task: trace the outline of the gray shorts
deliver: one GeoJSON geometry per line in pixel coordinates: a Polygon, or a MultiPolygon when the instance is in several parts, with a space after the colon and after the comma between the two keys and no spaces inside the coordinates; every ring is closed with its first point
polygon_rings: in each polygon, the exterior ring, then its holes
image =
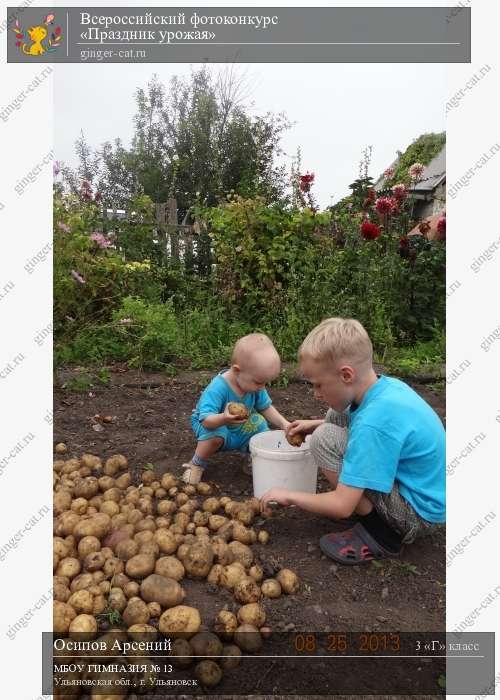
{"type": "MultiPolygon", "coordinates": [[[[364,490],[365,495],[373,504],[377,512],[384,520],[389,525],[401,535],[404,543],[410,543],[420,537],[430,534],[443,525],[427,521],[420,516],[400,493],[398,483],[395,482],[390,493],[385,493],[369,489],[364,490]]],[[[329,409],[325,418],[325,423],[321,425],[315,430],[310,439],[310,449],[319,468],[341,474],[343,459],[347,446],[349,419],[348,414],[342,413],[329,409]]]]}

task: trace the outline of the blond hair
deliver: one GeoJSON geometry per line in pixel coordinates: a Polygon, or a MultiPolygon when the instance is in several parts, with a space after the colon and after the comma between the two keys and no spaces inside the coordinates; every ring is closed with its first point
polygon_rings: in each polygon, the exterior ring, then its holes
{"type": "Polygon", "coordinates": [[[324,362],[335,364],[340,361],[345,361],[353,365],[371,365],[373,356],[373,347],[367,332],[360,322],[354,319],[330,318],[323,321],[308,334],[301,346],[298,353],[299,360],[305,359],[306,357],[318,362],[324,362]]]}
{"type": "Polygon", "coordinates": [[[252,359],[255,354],[260,352],[263,350],[270,351],[274,351],[279,358],[278,354],[271,339],[267,335],[260,333],[252,333],[238,339],[233,349],[231,361],[232,364],[239,364],[246,361],[247,362],[252,359]]]}

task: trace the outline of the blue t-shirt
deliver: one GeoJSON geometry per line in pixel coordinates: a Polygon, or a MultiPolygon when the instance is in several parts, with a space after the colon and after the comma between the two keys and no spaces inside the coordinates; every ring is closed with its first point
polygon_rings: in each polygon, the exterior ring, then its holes
{"type": "Polygon", "coordinates": [[[389,493],[397,480],[401,494],[421,517],[428,521],[440,523],[445,521],[445,431],[437,414],[417,393],[402,381],[381,375],[365,394],[359,406],[349,411],[350,421],[347,446],[339,481],[346,485],[389,493]]]}
{"type": "MultiPolygon", "coordinates": [[[[272,401],[268,393],[265,389],[257,392],[252,392],[239,396],[232,388],[222,374],[215,376],[202,393],[196,406],[192,413],[191,421],[193,425],[200,423],[210,415],[215,414],[223,413],[228,402],[233,402],[243,403],[250,413],[263,411],[271,405],[272,401]]],[[[238,429],[242,426],[237,424],[233,426],[226,426],[232,429],[238,429]]]]}

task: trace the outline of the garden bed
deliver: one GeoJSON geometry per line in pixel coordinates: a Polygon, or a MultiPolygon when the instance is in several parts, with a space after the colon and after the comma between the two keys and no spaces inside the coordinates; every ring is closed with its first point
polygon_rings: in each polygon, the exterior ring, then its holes
{"type": "MultiPolygon", "coordinates": [[[[256,545],[255,549],[265,567],[293,566],[304,584],[299,595],[282,597],[268,605],[268,621],[273,630],[281,630],[293,623],[292,631],[443,631],[445,624],[445,536],[443,532],[408,546],[398,561],[360,567],[338,567],[322,555],[318,545],[319,538],[333,528],[331,521],[294,509],[280,509],[274,518],[265,524],[272,537],[268,545],[256,545]]],[[[72,455],[90,452],[103,457],[119,452],[127,456],[135,474],[147,465],[153,465],[158,476],[167,471],[180,475],[182,463],[192,456],[194,442],[188,420],[201,389],[207,383],[208,373],[189,372],[170,379],[162,375],[123,371],[110,373],[107,385],[96,383],[93,387],[77,392],[57,387],[55,393],[55,441],[65,441],[72,455]],[[95,415],[112,416],[112,423],[101,423],[95,415]]],[[[251,479],[242,473],[243,457],[236,453],[226,453],[215,456],[206,477],[230,496],[241,499],[252,493],[251,479]]],[[[277,408],[289,418],[320,417],[325,410],[304,383],[292,382],[286,387],[273,389],[271,393],[277,408]]],[[[233,606],[232,600],[204,585],[184,580],[188,599],[205,613],[208,624],[223,605],[233,606]]],[[[444,397],[419,384],[415,389],[444,417],[444,397]]],[[[69,387],[76,374],[65,372],[58,379],[69,387]]]]}

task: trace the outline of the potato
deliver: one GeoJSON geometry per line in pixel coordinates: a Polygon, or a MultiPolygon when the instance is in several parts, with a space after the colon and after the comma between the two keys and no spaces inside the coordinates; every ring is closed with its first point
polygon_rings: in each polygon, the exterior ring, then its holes
{"type": "Polygon", "coordinates": [[[145,602],[158,602],[164,608],[170,608],[179,605],[184,600],[185,594],[184,590],[178,583],[172,579],[161,576],[157,574],[152,574],[143,580],[140,586],[140,595],[145,602]]]}
{"type": "Polygon", "coordinates": [[[214,537],[211,542],[212,549],[214,553],[214,561],[219,564],[226,566],[234,561],[234,557],[232,552],[228,545],[223,538],[214,537]]]}
{"type": "Polygon", "coordinates": [[[156,517],[155,522],[158,530],[159,529],[168,529],[172,521],[171,522],[171,518],[170,514],[165,516],[160,516],[156,517]]]}
{"type": "Polygon", "coordinates": [[[238,521],[233,521],[232,536],[234,540],[242,543],[247,545],[252,544],[253,538],[250,530],[244,525],[238,521]]]}
{"type": "Polygon", "coordinates": [[[240,649],[249,653],[255,653],[261,649],[263,642],[262,638],[258,629],[250,624],[241,624],[236,630],[234,634],[234,642],[240,649]]]}
{"type": "Polygon", "coordinates": [[[206,579],[209,584],[216,586],[221,586],[221,579],[224,568],[221,564],[215,564],[211,569],[206,579]]]}
{"type": "Polygon", "coordinates": [[[68,603],[74,609],[77,614],[85,613],[86,614],[92,614],[93,610],[94,602],[94,596],[87,590],[78,590],[71,594],[68,603]]]}
{"type": "Polygon", "coordinates": [[[261,591],[264,596],[270,598],[277,598],[282,594],[282,589],[280,584],[277,580],[273,579],[265,579],[261,585],[261,591]]]}
{"type": "Polygon", "coordinates": [[[201,526],[199,526],[195,528],[195,530],[194,534],[198,537],[209,536],[210,532],[208,528],[201,526]]]}
{"type": "Polygon", "coordinates": [[[177,557],[169,556],[158,558],[155,567],[155,573],[174,580],[179,581],[183,579],[185,574],[185,569],[183,565],[177,557]]]}
{"type": "Polygon", "coordinates": [[[115,486],[121,490],[125,490],[127,488],[131,485],[131,477],[129,473],[124,473],[115,479],[115,486]]]}
{"type": "Polygon", "coordinates": [[[79,614],[71,622],[69,626],[69,636],[80,641],[81,639],[91,640],[96,636],[98,628],[97,622],[94,616],[89,614],[79,614]]]}
{"type": "Polygon", "coordinates": [[[233,539],[233,531],[234,521],[231,520],[225,523],[218,529],[217,533],[217,537],[222,539],[227,542],[233,539]]]}
{"type": "Polygon", "coordinates": [[[214,555],[213,551],[210,545],[202,542],[200,543],[195,543],[190,546],[183,560],[183,563],[188,577],[198,579],[206,578],[212,566],[214,555]]]}
{"type": "Polygon", "coordinates": [[[65,540],[60,537],[53,537],[53,550],[54,554],[57,554],[60,559],[67,558],[65,557],[70,556],[70,546],[65,540]]]}
{"type": "Polygon", "coordinates": [[[192,522],[197,526],[207,526],[209,522],[211,515],[210,513],[206,511],[196,510],[193,514],[192,518],[192,522]]]}
{"type": "Polygon", "coordinates": [[[202,509],[203,511],[214,514],[220,507],[220,503],[218,499],[214,497],[210,497],[203,502],[202,509]]]}
{"type": "Polygon", "coordinates": [[[63,454],[67,452],[67,447],[65,443],[64,443],[61,442],[56,444],[54,449],[57,455],[58,454],[63,454]]]}
{"type": "MultiPolygon", "coordinates": [[[[119,573],[113,577],[113,587],[119,587],[123,589],[121,590],[124,590],[126,585],[131,581],[125,573],[119,573]]],[[[94,575],[95,577],[95,572],[94,575]]]]}
{"type": "Polygon", "coordinates": [[[72,593],[79,590],[87,589],[94,584],[94,580],[91,573],[83,573],[75,577],[71,582],[70,587],[72,593]]]}
{"type": "Polygon", "coordinates": [[[104,612],[107,604],[105,596],[103,593],[94,596],[94,603],[92,613],[94,615],[98,615],[104,612]]]}
{"type": "Polygon", "coordinates": [[[299,591],[300,583],[298,576],[292,571],[288,569],[281,569],[276,576],[277,581],[280,583],[283,592],[287,594],[295,594],[299,591]]]}
{"type": "Polygon", "coordinates": [[[167,490],[167,491],[171,488],[177,485],[177,480],[174,476],[174,475],[168,472],[167,472],[162,476],[161,481],[161,487],[167,490]]]}
{"type": "Polygon", "coordinates": [[[196,677],[200,682],[202,686],[209,687],[214,687],[221,682],[223,674],[219,665],[213,661],[209,660],[204,660],[196,665],[194,671],[196,677]]]}
{"type": "Polygon", "coordinates": [[[149,602],[147,605],[148,609],[152,618],[159,618],[161,614],[162,611],[161,606],[158,602],[149,602]]]}
{"type": "Polygon", "coordinates": [[[246,568],[250,567],[254,560],[254,555],[251,549],[246,545],[238,541],[233,541],[229,543],[228,548],[232,556],[234,561],[238,561],[246,568]]]}
{"type": "Polygon", "coordinates": [[[74,493],[75,497],[82,497],[88,500],[99,493],[99,485],[98,481],[96,477],[89,476],[78,481],[75,485],[74,493]]]}
{"type": "Polygon", "coordinates": [[[129,559],[126,563],[125,568],[126,574],[132,578],[143,578],[149,576],[154,571],[155,565],[155,560],[153,556],[146,554],[137,554],[129,559]]]}
{"type": "Polygon", "coordinates": [[[142,472],[141,479],[142,483],[146,485],[150,484],[155,481],[156,477],[154,470],[147,469],[149,470],[145,470],[142,472]]]}
{"type": "Polygon", "coordinates": [[[54,582],[53,587],[53,598],[57,601],[67,603],[71,595],[70,590],[66,584],[54,582]]]}
{"type": "Polygon", "coordinates": [[[194,655],[200,657],[219,657],[221,654],[223,645],[217,636],[210,632],[199,632],[190,639],[190,643],[193,649],[194,655]]]}
{"type": "Polygon", "coordinates": [[[221,575],[221,580],[220,578],[221,585],[227,588],[232,589],[240,580],[246,576],[245,569],[243,565],[239,562],[235,562],[225,567],[221,575]]]}
{"type": "Polygon", "coordinates": [[[105,475],[114,476],[118,472],[127,468],[128,462],[125,456],[118,454],[114,455],[106,460],[103,470],[105,475]]]}
{"type": "Polygon", "coordinates": [[[141,545],[155,540],[155,536],[153,532],[148,530],[143,530],[138,532],[134,535],[134,539],[141,547],[141,545]]]}
{"type": "Polygon", "coordinates": [[[173,519],[175,524],[179,525],[185,528],[190,521],[190,516],[185,513],[179,512],[175,514],[173,519]]]}
{"type": "Polygon", "coordinates": [[[298,432],[293,435],[286,434],[286,438],[289,444],[295,447],[300,447],[303,443],[305,440],[305,434],[301,433],[302,432],[298,432]]]}
{"type": "Polygon", "coordinates": [[[122,589],[118,587],[113,587],[115,588],[111,588],[108,599],[108,605],[111,609],[116,610],[121,613],[124,611],[127,606],[128,601],[122,589]]]}
{"type": "Polygon", "coordinates": [[[235,514],[235,519],[240,522],[247,526],[253,522],[254,518],[254,513],[253,509],[249,506],[243,506],[237,510],[235,514]]]}
{"type": "Polygon", "coordinates": [[[199,631],[201,624],[201,619],[199,611],[195,608],[182,605],[178,605],[165,611],[160,618],[159,623],[159,631],[166,636],[174,635],[183,636],[187,638],[191,637],[199,631]]]}
{"type": "Polygon", "coordinates": [[[80,516],[72,511],[64,511],[57,519],[55,525],[55,534],[63,537],[73,533],[74,529],[80,522],[80,516]]]}
{"type": "Polygon", "coordinates": [[[227,410],[231,415],[236,416],[241,419],[247,419],[249,416],[249,411],[247,407],[243,403],[235,402],[229,402],[227,405],[227,410]]]}
{"type": "Polygon", "coordinates": [[[172,665],[177,668],[186,668],[193,662],[193,650],[187,639],[175,639],[172,644],[171,654],[172,658],[171,659],[172,665]]]}
{"type": "Polygon", "coordinates": [[[160,551],[158,544],[153,541],[142,543],[139,548],[139,553],[151,555],[156,560],[159,555],[160,551]]]}
{"type": "Polygon", "coordinates": [[[118,558],[123,561],[127,561],[139,553],[139,545],[136,541],[129,538],[121,541],[115,546],[115,553],[118,558]]]}
{"type": "Polygon", "coordinates": [[[58,576],[65,576],[71,579],[78,575],[81,570],[81,565],[80,561],[76,558],[72,557],[66,557],[60,561],[58,566],[56,572],[58,576]]]}
{"type": "Polygon", "coordinates": [[[257,602],[261,597],[261,591],[260,587],[252,578],[245,576],[238,581],[233,590],[234,596],[238,602],[245,604],[257,602]]]}
{"type": "Polygon", "coordinates": [[[101,550],[101,544],[98,538],[93,536],[87,536],[82,538],[78,544],[78,556],[83,559],[90,554],[101,550]]]}
{"type": "Polygon", "coordinates": [[[106,559],[104,553],[101,551],[95,551],[97,552],[92,552],[86,556],[83,562],[83,566],[85,570],[89,572],[93,572],[102,569],[105,563],[106,559]]]}
{"type": "Polygon", "coordinates": [[[112,549],[110,547],[104,546],[101,550],[102,555],[104,556],[105,560],[107,560],[114,557],[114,553],[112,549]]]}
{"type": "Polygon", "coordinates": [[[129,581],[123,588],[125,596],[129,599],[139,595],[140,586],[137,582],[133,581],[129,581]]]}
{"type": "Polygon", "coordinates": [[[53,604],[53,632],[59,635],[66,636],[69,630],[70,623],[76,618],[76,612],[69,604],[55,600],[53,604]]]}
{"type": "Polygon", "coordinates": [[[175,503],[169,500],[161,500],[157,504],[156,509],[157,515],[169,515],[173,513],[178,509],[175,503]]]}
{"type": "Polygon", "coordinates": [[[220,661],[221,667],[225,670],[230,670],[235,668],[240,665],[242,653],[238,646],[231,644],[223,647],[222,653],[222,657],[220,661]]]}
{"type": "Polygon", "coordinates": [[[270,536],[268,532],[264,530],[260,530],[257,536],[258,542],[261,544],[265,545],[269,542],[270,536]]]}
{"type": "Polygon", "coordinates": [[[59,515],[65,511],[67,511],[71,508],[72,502],[72,496],[70,492],[62,489],[54,493],[53,500],[53,509],[55,515],[59,515]]]}
{"type": "Polygon", "coordinates": [[[223,639],[228,640],[232,639],[234,633],[238,626],[238,621],[236,617],[232,612],[225,610],[220,610],[215,619],[214,626],[215,632],[223,639]]]}
{"type": "Polygon", "coordinates": [[[174,536],[170,530],[164,529],[160,529],[155,532],[154,538],[159,547],[161,552],[168,555],[172,554],[176,551],[178,546],[174,536]]]}
{"type": "Polygon", "coordinates": [[[215,532],[227,522],[228,522],[228,518],[224,516],[220,515],[210,515],[208,526],[210,530],[215,532]]]}
{"type": "Polygon", "coordinates": [[[112,500],[105,500],[99,508],[100,513],[105,513],[111,517],[111,518],[115,515],[119,514],[120,508],[118,504],[112,500]]]}
{"type": "Polygon", "coordinates": [[[95,469],[96,470],[102,468],[102,460],[98,456],[86,453],[81,456],[80,461],[82,465],[91,469],[95,469]]]}
{"type": "Polygon", "coordinates": [[[183,563],[188,551],[189,551],[190,545],[191,544],[184,543],[179,545],[176,555],[179,560],[183,563]]]}
{"type": "Polygon", "coordinates": [[[263,626],[266,620],[266,614],[264,608],[258,603],[251,603],[242,606],[237,613],[238,619],[241,624],[249,624],[259,628],[263,626]]]}
{"type": "Polygon", "coordinates": [[[150,612],[145,602],[136,598],[128,601],[127,605],[122,615],[122,619],[127,627],[137,624],[148,624],[150,617],[150,612]]]}
{"type": "Polygon", "coordinates": [[[73,529],[73,533],[77,539],[87,536],[92,535],[101,540],[110,530],[111,526],[111,518],[102,512],[85,519],[80,519],[73,529]]]}
{"type": "Polygon", "coordinates": [[[248,572],[249,576],[255,581],[259,583],[263,578],[264,573],[262,567],[259,565],[255,565],[251,566],[248,572]]]}
{"type": "Polygon", "coordinates": [[[201,482],[196,485],[196,489],[199,494],[203,496],[205,496],[209,495],[212,491],[212,487],[209,483],[201,482]]]}

